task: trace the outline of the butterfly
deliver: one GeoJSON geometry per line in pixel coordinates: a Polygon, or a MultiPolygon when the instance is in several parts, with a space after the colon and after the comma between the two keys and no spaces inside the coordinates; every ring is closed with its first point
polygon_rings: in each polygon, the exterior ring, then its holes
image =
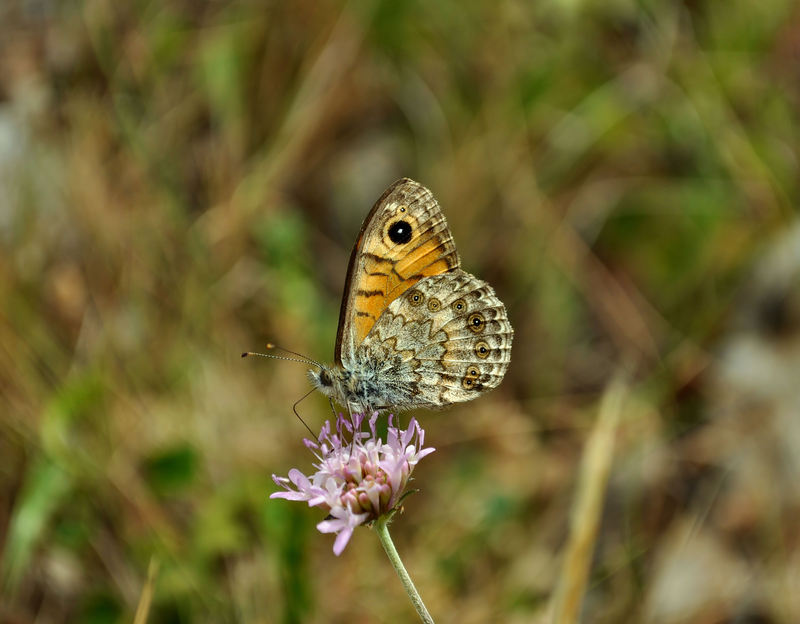
{"type": "Polygon", "coordinates": [[[500,384],[509,365],[513,331],[504,306],[489,284],[462,270],[453,239],[439,204],[428,189],[411,179],[403,178],[393,183],[381,196],[366,217],[351,254],[341,306],[335,349],[335,362],[307,372],[312,383],[322,393],[354,413],[370,414],[376,411],[392,409],[440,408],[477,397],[500,384]]]}

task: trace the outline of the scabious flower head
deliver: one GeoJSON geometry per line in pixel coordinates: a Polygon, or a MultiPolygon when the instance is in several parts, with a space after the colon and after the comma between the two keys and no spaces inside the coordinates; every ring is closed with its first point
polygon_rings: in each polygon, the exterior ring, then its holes
{"type": "Polygon", "coordinates": [[[288,500],[307,501],[309,506],[319,506],[330,515],[316,526],[321,533],[337,533],[333,549],[337,556],[343,551],[356,527],[393,511],[403,495],[413,469],[420,459],[433,452],[434,448],[424,448],[424,431],[413,417],[405,431],[393,425],[391,415],[385,443],[376,433],[376,423],[378,416],[377,412],[367,421],[369,431],[361,431],[365,420],[362,415],[353,415],[352,420],[339,414],[334,432],[329,421],[325,422],[316,441],[303,440],[318,460],[314,465],[316,471],[308,477],[297,469],[290,470],[287,478],[273,475],[274,482],[287,490],[271,494],[270,498],[284,498],[288,500]]]}

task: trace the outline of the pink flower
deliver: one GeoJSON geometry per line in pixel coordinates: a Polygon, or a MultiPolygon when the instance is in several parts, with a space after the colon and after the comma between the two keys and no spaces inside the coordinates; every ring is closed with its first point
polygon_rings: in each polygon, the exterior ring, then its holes
{"type": "Polygon", "coordinates": [[[314,466],[317,471],[308,477],[297,469],[290,470],[287,478],[273,475],[274,482],[287,490],[274,493],[269,497],[308,502],[309,506],[319,506],[330,515],[316,526],[321,533],[337,533],[333,548],[335,555],[341,554],[357,526],[373,521],[381,515],[394,512],[395,507],[402,498],[414,467],[420,459],[433,452],[434,448],[424,448],[424,431],[413,417],[405,431],[394,426],[390,415],[386,443],[376,433],[377,411],[368,421],[369,431],[361,431],[365,417],[355,414],[350,421],[340,414],[333,432],[329,421],[325,421],[317,440],[304,440],[305,444],[314,454],[318,461],[314,466]]]}

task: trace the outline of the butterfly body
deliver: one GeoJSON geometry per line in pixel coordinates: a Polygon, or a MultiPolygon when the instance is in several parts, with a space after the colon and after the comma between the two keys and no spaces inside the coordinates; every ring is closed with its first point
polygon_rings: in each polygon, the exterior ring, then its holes
{"type": "Polygon", "coordinates": [[[405,178],[394,183],[378,201],[366,219],[351,257],[337,337],[335,364],[309,371],[310,380],[321,392],[355,413],[368,413],[383,409],[439,408],[476,397],[499,384],[509,364],[513,332],[504,307],[489,285],[461,269],[454,243],[438,203],[424,186],[405,178]]]}

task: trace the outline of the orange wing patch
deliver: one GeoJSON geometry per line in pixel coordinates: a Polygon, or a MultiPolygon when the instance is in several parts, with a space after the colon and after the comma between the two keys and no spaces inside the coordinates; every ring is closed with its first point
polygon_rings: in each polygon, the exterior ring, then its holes
{"type": "MultiPolygon", "coordinates": [[[[357,345],[364,339],[380,316],[393,300],[400,296],[420,280],[426,277],[447,272],[454,268],[449,258],[436,257],[430,262],[430,252],[407,264],[404,258],[394,263],[387,260],[370,259],[365,265],[365,271],[356,288],[352,311],[354,315],[353,320],[354,341],[357,345]]],[[[425,246],[431,249],[440,249],[440,245],[429,241],[425,246]]]]}

